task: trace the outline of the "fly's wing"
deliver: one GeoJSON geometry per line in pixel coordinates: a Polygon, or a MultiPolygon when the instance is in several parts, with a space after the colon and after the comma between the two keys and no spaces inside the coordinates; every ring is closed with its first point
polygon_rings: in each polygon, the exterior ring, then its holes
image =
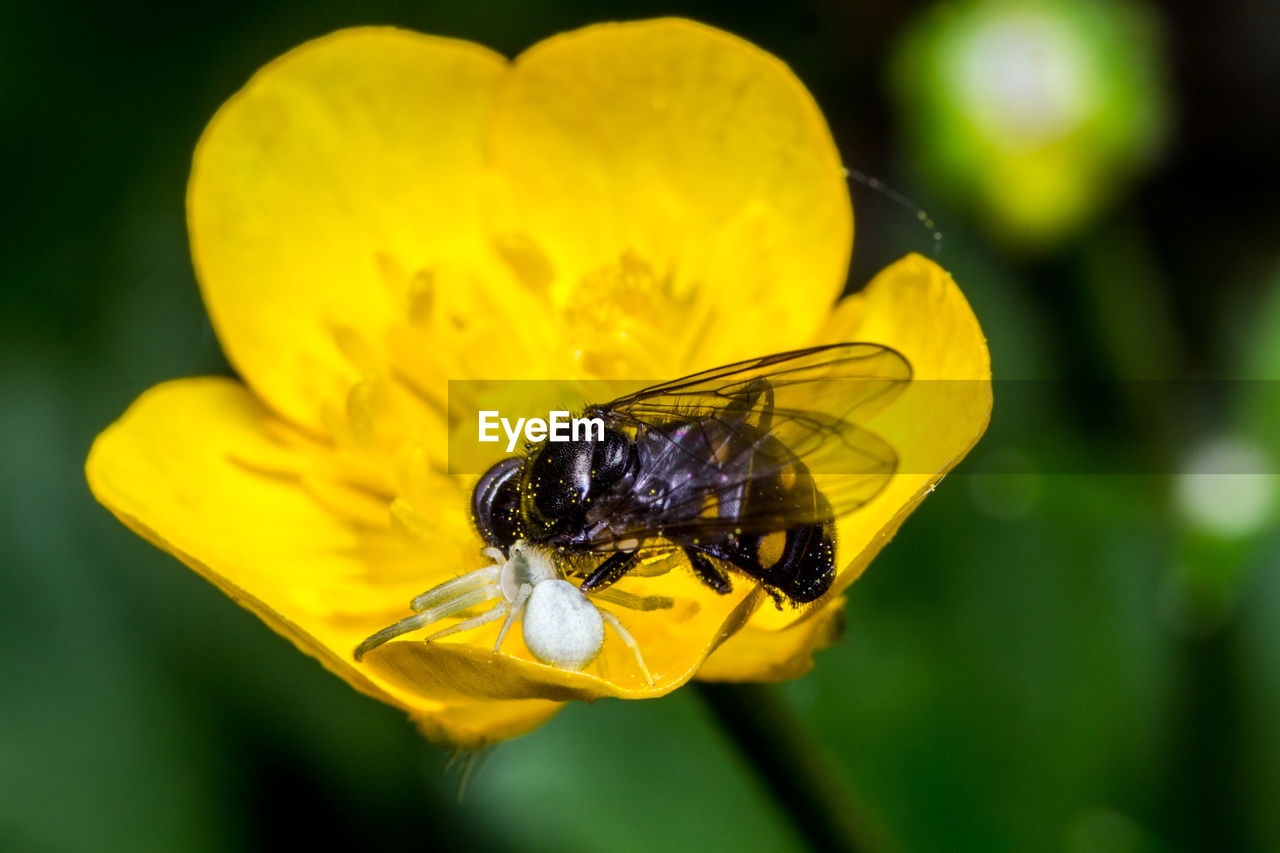
{"type": "Polygon", "coordinates": [[[911,378],[911,367],[902,355],[887,347],[864,343],[846,343],[788,352],[732,364],[641,390],[587,411],[626,431],[652,451],[635,489],[610,508],[609,540],[592,543],[600,551],[617,542],[658,535],[679,543],[723,541],[733,535],[760,533],[829,520],[859,508],[881,491],[896,470],[897,456],[890,444],[858,424],[897,398],[911,378]],[[642,497],[652,489],[662,495],[658,510],[642,497]]]}

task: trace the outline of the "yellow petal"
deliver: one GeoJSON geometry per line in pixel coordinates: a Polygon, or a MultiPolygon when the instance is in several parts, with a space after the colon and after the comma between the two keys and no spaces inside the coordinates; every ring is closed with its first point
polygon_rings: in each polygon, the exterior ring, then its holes
{"type": "Polygon", "coordinates": [[[844,597],[838,596],[833,600],[824,599],[807,617],[778,630],[748,625],[728,640],[711,656],[696,676],[699,680],[716,681],[782,681],[799,677],[812,669],[814,652],[829,646],[838,640],[845,627],[844,597]]]}
{"type": "Polygon", "coordinates": [[[321,400],[340,400],[359,373],[361,360],[384,357],[388,327],[402,311],[386,269],[428,272],[481,244],[480,210],[483,186],[481,129],[506,62],[502,57],[474,44],[387,28],[343,30],[299,47],[266,66],[215,114],[195,153],[188,195],[188,218],[194,261],[205,300],[224,349],[245,380],[277,410],[299,424],[319,428],[321,400]]]}
{"type": "MultiPolygon", "coordinates": [[[[927,258],[912,254],[881,272],[862,292],[844,299],[828,320],[817,342],[864,341],[892,346],[909,359],[914,379],[902,396],[864,424],[891,442],[899,455],[898,473],[872,502],[838,521],[839,560],[844,564],[833,589],[837,594],[856,579],[916,506],[981,437],[989,421],[992,404],[990,362],[986,342],[975,316],[951,276],[927,258]]],[[[768,679],[807,669],[810,654],[831,640],[825,608],[814,608],[799,614],[766,606],[758,611],[744,630],[721,646],[699,672],[699,678],[735,680],[768,679]]]]}
{"type": "Polygon", "coordinates": [[[836,298],[844,281],[852,235],[852,212],[839,158],[820,111],[801,83],[780,60],[729,34],[683,19],[592,26],[546,40],[519,57],[500,91],[487,141],[499,182],[492,226],[497,233],[518,232],[526,244],[539,245],[554,278],[553,297],[571,313],[592,305],[592,327],[608,333],[641,320],[660,328],[665,343],[643,348],[660,362],[605,366],[597,375],[662,377],[802,344],[812,336],[824,308],[836,298]]]}
{"type": "Polygon", "coordinates": [[[424,736],[440,744],[461,749],[478,749],[526,733],[545,722],[562,707],[561,703],[538,699],[502,701],[459,701],[444,704],[425,712],[411,711],[410,715],[424,736]]]}
{"type": "Polygon", "coordinates": [[[432,736],[462,746],[476,746],[530,729],[558,710],[558,703],[539,700],[495,702],[455,694],[442,698],[393,686],[353,663],[350,652],[363,637],[390,621],[385,605],[403,601],[423,584],[414,578],[413,552],[400,544],[391,527],[373,528],[340,518],[315,499],[295,478],[273,473],[287,449],[274,439],[266,424],[273,416],[241,384],[221,377],[173,381],[151,389],[96,440],[87,463],[87,476],[95,496],[136,532],[179,558],[356,689],[408,711],[432,736]]]}

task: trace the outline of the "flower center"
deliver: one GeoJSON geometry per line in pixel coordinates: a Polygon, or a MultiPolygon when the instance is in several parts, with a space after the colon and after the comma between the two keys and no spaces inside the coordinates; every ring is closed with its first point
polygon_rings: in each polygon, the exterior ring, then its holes
{"type": "Polygon", "coordinates": [[[655,379],[667,376],[686,360],[691,334],[705,327],[705,308],[696,299],[697,288],[691,288],[685,295],[677,295],[671,271],[658,272],[650,262],[629,249],[613,262],[588,270],[566,293],[562,310],[569,345],[580,368],[593,376],[655,379]]]}

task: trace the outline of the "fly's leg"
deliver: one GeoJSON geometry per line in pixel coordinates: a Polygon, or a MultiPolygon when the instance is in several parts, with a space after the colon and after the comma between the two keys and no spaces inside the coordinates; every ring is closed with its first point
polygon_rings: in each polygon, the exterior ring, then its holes
{"type": "Polygon", "coordinates": [[[601,563],[580,585],[580,589],[584,594],[600,590],[612,585],[620,579],[637,564],[639,560],[638,551],[620,551],[612,554],[601,563]]]}
{"type": "Polygon", "coordinates": [[[720,594],[726,594],[732,591],[732,584],[727,574],[713,563],[704,553],[690,548],[685,548],[684,551],[690,562],[692,569],[699,580],[720,594]]]}

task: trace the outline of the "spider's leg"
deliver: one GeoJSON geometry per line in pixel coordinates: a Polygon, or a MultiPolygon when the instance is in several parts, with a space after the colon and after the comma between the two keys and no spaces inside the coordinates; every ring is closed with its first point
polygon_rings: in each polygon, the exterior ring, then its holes
{"type": "Polygon", "coordinates": [[[652,561],[643,560],[639,562],[631,569],[630,574],[636,577],[653,577],[667,574],[675,567],[676,562],[672,560],[659,559],[652,561]]]}
{"type": "Polygon", "coordinates": [[[433,607],[453,597],[497,581],[501,573],[502,565],[496,564],[472,571],[442,583],[416,596],[411,602],[410,607],[416,612],[421,612],[433,607]]]}
{"type": "Polygon", "coordinates": [[[489,610],[477,616],[462,621],[454,625],[436,632],[426,637],[424,641],[429,642],[449,635],[481,626],[502,617],[508,613],[509,605],[504,599],[489,610]]]}
{"type": "Polygon", "coordinates": [[[353,655],[356,661],[360,661],[367,652],[398,636],[418,629],[430,623],[431,612],[410,616],[373,634],[360,643],[354,650],[353,655]]]}
{"type": "Polygon", "coordinates": [[[601,563],[580,585],[580,589],[584,594],[608,587],[623,577],[639,560],[638,551],[619,551],[612,554],[601,563]]]}
{"type": "Polygon", "coordinates": [[[645,665],[639,645],[614,614],[601,608],[600,613],[604,622],[610,626],[618,635],[621,640],[630,648],[634,655],[636,662],[649,685],[654,686],[654,679],[645,665]]]}
{"type": "Polygon", "coordinates": [[[533,589],[532,584],[524,583],[520,587],[515,598],[510,604],[510,609],[493,647],[493,652],[498,652],[507,634],[514,622],[522,618],[525,607],[533,589]]]}
{"type": "Polygon", "coordinates": [[[674,606],[674,599],[667,596],[641,596],[615,588],[598,591],[593,595],[595,599],[632,610],[641,611],[647,611],[669,609],[674,606]]]}
{"type": "Polygon", "coordinates": [[[358,661],[369,651],[396,637],[433,623],[440,619],[465,610],[490,599],[501,597],[501,589],[496,580],[465,591],[448,601],[442,602],[437,606],[405,618],[396,623],[373,634],[358,645],[354,651],[354,657],[358,661]]]}

